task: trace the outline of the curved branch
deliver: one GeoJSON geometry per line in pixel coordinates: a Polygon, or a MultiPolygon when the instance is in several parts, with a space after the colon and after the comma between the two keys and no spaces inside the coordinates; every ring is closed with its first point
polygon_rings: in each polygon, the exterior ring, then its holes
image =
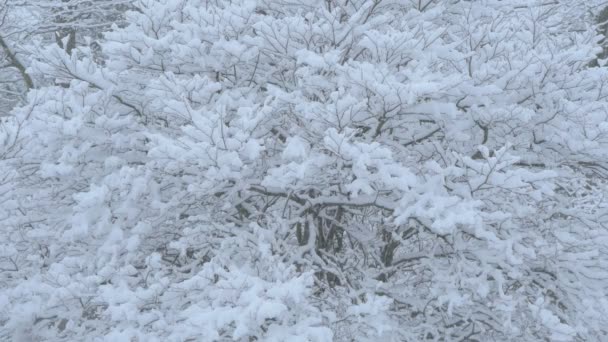
{"type": "Polygon", "coordinates": [[[3,50],[10,62],[10,64],[18,70],[28,90],[35,88],[31,77],[27,72],[25,67],[10,48],[2,36],[0,36],[0,46],[3,50]]]}

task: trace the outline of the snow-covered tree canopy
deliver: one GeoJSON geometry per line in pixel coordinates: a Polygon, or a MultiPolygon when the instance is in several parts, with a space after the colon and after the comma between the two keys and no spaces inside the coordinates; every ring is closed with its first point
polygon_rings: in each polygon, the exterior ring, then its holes
{"type": "MultiPolygon", "coordinates": [[[[0,124],[0,340],[15,341],[606,341],[608,337],[608,76],[595,19],[603,1],[491,0],[139,0],[124,6],[127,25],[106,26],[98,55],[87,45],[66,49],[67,40],[43,43],[26,71],[45,85],[29,91],[27,104],[13,110],[0,124]]],[[[110,2],[78,1],[88,10],[110,2]]],[[[69,20],[89,24],[94,12],[69,20]]]]}
{"type": "Polygon", "coordinates": [[[45,46],[50,41],[55,42],[69,53],[79,45],[87,45],[95,51],[98,47],[95,39],[100,37],[103,31],[114,25],[124,25],[124,13],[132,1],[127,0],[0,0],[0,116],[4,117],[15,106],[24,103],[28,91],[37,86],[39,82],[45,84],[43,79],[35,79],[27,70],[32,58],[36,58],[40,46],[45,46]]]}

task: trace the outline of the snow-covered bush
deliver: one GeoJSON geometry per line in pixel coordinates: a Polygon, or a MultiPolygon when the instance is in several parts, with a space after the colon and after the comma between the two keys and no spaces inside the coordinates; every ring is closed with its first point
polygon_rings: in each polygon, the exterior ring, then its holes
{"type": "Polygon", "coordinates": [[[606,338],[608,275],[606,189],[608,146],[607,70],[587,67],[601,49],[593,22],[584,23],[593,2],[502,1],[282,0],[139,0],[127,15],[128,26],[106,32],[102,45],[105,61],[97,64],[91,51],[81,47],[69,55],[60,46],[48,46],[30,72],[68,85],[30,91],[28,104],[18,109],[0,126],[0,337],[20,341],[480,341],[600,341],[606,338]]]}

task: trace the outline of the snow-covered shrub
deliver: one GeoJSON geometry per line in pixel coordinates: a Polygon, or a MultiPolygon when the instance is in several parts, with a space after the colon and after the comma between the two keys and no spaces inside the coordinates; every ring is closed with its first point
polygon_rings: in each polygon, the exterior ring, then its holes
{"type": "Polygon", "coordinates": [[[608,72],[587,66],[599,50],[595,27],[584,22],[591,2],[504,1],[276,0],[140,0],[127,16],[128,26],[107,32],[101,48],[106,59],[100,66],[84,48],[69,54],[57,46],[49,46],[31,69],[40,76],[69,82],[69,87],[47,87],[30,92],[28,105],[15,110],[0,132],[0,269],[0,337],[17,340],[200,341],[477,341],[505,340],[602,341],[607,333],[607,278],[606,185],[608,72]]]}

